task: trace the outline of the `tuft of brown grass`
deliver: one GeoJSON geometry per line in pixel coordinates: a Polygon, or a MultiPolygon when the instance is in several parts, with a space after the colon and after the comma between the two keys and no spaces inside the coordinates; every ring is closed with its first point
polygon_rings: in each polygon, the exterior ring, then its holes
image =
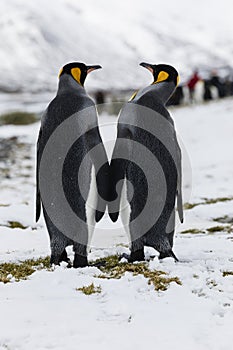
{"type": "Polygon", "coordinates": [[[188,229],[180,232],[180,234],[201,234],[205,233],[205,231],[198,229],[194,228],[192,229],[188,229]]]}
{"type": "Polygon", "coordinates": [[[203,197],[201,202],[193,203],[184,203],[184,209],[188,210],[200,205],[204,205],[215,204],[221,202],[231,201],[233,200],[233,196],[228,196],[230,197],[223,197],[211,198],[207,198],[203,197]]]}
{"type": "Polygon", "coordinates": [[[51,258],[47,257],[45,258],[41,258],[34,260],[35,259],[30,259],[22,262],[16,263],[4,263],[0,264],[0,282],[6,283],[10,282],[13,277],[15,281],[26,280],[28,276],[29,276],[37,270],[44,268],[50,268],[50,259],[51,258]]]}
{"type": "Polygon", "coordinates": [[[127,272],[132,273],[133,276],[142,275],[148,280],[148,284],[154,286],[155,291],[166,291],[170,283],[174,282],[181,286],[182,283],[178,277],[169,277],[166,272],[159,270],[150,270],[148,267],[148,263],[144,262],[136,263],[129,263],[119,262],[119,257],[115,255],[105,258],[96,260],[95,263],[105,262],[105,265],[99,268],[103,273],[95,277],[99,278],[108,279],[119,279],[127,272]]]}
{"type": "Polygon", "coordinates": [[[16,228],[25,229],[29,226],[25,226],[21,223],[17,221],[8,221],[8,226],[11,228],[16,228]]]}
{"type": "Polygon", "coordinates": [[[97,293],[101,293],[102,289],[101,290],[101,286],[95,286],[92,282],[90,285],[81,287],[80,288],[76,288],[77,291],[80,291],[86,295],[96,294],[97,293]]]}

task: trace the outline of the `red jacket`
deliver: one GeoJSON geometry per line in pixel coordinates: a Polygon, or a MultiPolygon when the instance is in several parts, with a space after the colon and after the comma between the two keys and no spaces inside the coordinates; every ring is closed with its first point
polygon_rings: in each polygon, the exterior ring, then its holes
{"type": "Polygon", "coordinates": [[[197,73],[194,73],[194,74],[188,82],[187,85],[189,88],[190,89],[194,89],[195,86],[200,79],[197,73]]]}

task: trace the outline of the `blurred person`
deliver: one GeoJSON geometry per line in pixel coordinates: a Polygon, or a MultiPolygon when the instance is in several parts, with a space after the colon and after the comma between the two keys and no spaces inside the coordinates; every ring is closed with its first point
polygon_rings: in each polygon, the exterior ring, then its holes
{"type": "Polygon", "coordinates": [[[203,97],[204,101],[212,100],[213,99],[211,89],[211,84],[210,80],[204,80],[204,92],[203,97]]]}
{"type": "Polygon", "coordinates": [[[214,70],[212,71],[211,84],[217,88],[218,96],[220,98],[222,98],[226,96],[225,88],[224,85],[220,79],[219,75],[218,75],[216,70],[214,70]]]}
{"type": "Polygon", "coordinates": [[[195,87],[196,85],[201,79],[198,74],[198,71],[196,70],[191,77],[187,83],[188,88],[189,90],[189,94],[191,104],[193,101],[194,103],[194,99],[195,87]]]}

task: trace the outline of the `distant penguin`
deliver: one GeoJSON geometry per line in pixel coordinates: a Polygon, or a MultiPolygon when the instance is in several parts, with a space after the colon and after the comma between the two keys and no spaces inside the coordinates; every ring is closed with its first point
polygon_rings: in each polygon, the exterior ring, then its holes
{"type": "Polygon", "coordinates": [[[108,175],[103,173],[97,179],[98,162],[107,163],[107,157],[99,131],[95,104],[87,94],[83,86],[86,76],[91,72],[102,67],[98,65],[88,66],[82,63],[75,62],[64,65],[59,74],[59,84],[56,97],[51,101],[42,117],[37,146],[37,167],[36,218],[37,222],[41,212],[41,202],[43,209],[44,217],[50,238],[51,256],[51,264],[58,264],[63,261],[70,263],[67,256],[66,247],[72,245],[75,253],[73,267],[83,267],[87,265],[87,247],[95,226],[95,222],[99,221],[104,214],[106,203],[100,200],[98,192],[105,196],[104,192],[107,191],[108,175]],[[93,156],[90,151],[98,145],[98,153],[93,156]],[[72,142],[66,154],[62,153],[69,142],[72,142]],[[59,171],[59,163],[63,164],[61,175],[59,171]],[[62,188],[57,188],[60,182],[62,188]],[[77,138],[72,141],[72,136],[77,138]],[[96,205],[98,210],[95,210],[96,205]]]}
{"type": "Polygon", "coordinates": [[[118,132],[110,166],[110,189],[108,209],[112,221],[116,221],[120,212],[125,229],[129,236],[131,247],[131,254],[127,257],[130,262],[144,260],[144,246],[149,246],[154,248],[160,253],[159,258],[172,257],[177,261],[178,260],[172,250],[175,225],[175,202],[177,196],[177,206],[180,219],[183,223],[182,193],[181,186],[181,151],[177,139],[173,121],[165,105],[169,98],[175,90],[179,79],[176,69],[169,65],[161,64],[156,65],[145,63],[139,64],[148,69],[153,75],[154,80],[152,84],[136,92],[128,102],[123,107],[118,118],[118,132]]]}

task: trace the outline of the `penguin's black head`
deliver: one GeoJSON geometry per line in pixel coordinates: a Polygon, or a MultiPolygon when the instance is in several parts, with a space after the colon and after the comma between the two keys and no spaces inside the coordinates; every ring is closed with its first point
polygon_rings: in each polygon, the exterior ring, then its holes
{"type": "Polygon", "coordinates": [[[99,65],[87,66],[83,63],[77,62],[67,63],[60,71],[59,74],[59,79],[62,75],[66,74],[70,75],[77,83],[83,86],[87,75],[88,74],[92,71],[98,69],[103,68],[99,65]]]}
{"type": "Polygon", "coordinates": [[[163,64],[158,64],[158,65],[141,62],[140,65],[146,68],[152,73],[154,78],[154,82],[152,84],[163,82],[172,82],[177,86],[179,82],[179,77],[178,73],[175,68],[169,65],[163,64]]]}

